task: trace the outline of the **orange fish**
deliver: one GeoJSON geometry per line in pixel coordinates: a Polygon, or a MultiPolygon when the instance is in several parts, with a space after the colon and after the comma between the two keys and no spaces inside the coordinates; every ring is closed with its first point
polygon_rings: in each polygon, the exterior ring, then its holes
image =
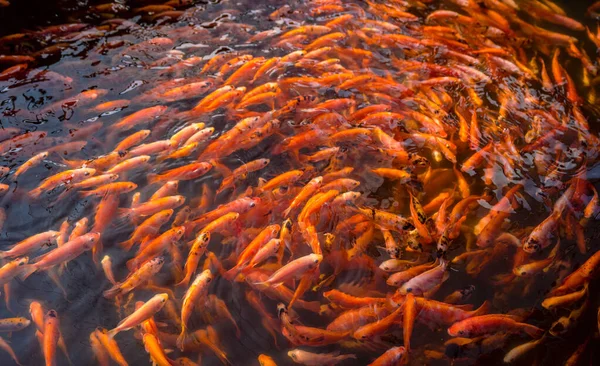
{"type": "Polygon", "coordinates": [[[207,173],[213,166],[212,164],[205,162],[198,163],[194,163],[177,168],[172,169],[164,173],[155,175],[147,175],[148,183],[151,184],[167,180],[191,180],[196,179],[207,173]]]}

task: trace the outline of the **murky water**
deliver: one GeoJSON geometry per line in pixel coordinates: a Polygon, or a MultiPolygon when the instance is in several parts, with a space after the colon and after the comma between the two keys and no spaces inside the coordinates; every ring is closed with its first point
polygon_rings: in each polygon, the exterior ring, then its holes
{"type": "MultiPolygon", "coordinates": [[[[88,217],[91,230],[100,200],[58,187],[34,201],[28,194],[44,179],[111,152],[119,142],[137,130],[151,129],[147,142],[168,139],[190,123],[203,122],[216,130],[190,157],[160,161],[156,157],[121,174],[118,180],[137,183],[135,191],[119,195],[119,208],[130,208],[134,192],[139,192],[144,203],[160,185],[148,183],[148,176],[195,162],[202,152],[244,118],[269,115],[282,123],[271,136],[252,136],[257,143],[243,149],[225,146],[206,159],[215,165],[207,175],[179,183],[178,192],[197,217],[239,197],[260,197],[260,204],[240,217],[234,229],[214,235],[208,248],[227,270],[235,265],[236,245],[243,247],[266,225],[283,223],[283,212],[300,188],[314,177],[352,166],[349,178],[359,181],[360,199],[332,210],[326,205],[313,223],[325,256],[320,268],[320,288],[305,292],[301,300],[327,308],[324,292],[335,289],[359,296],[390,297],[397,288],[385,284],[387,275],[377,267],[388,258],[381,226],[366,219],[339,231],[336,226],[353,216],[358,208],[375,208],[410,218],[410,196],[415,196],[426,206],[433,243],[419,237],[419,248],[407,248],[406,230],[391,230],[406,259],[427,262],[439,257],[449,261],[448,278],[428,298],[441,301],[458,289],[475,286],[466,303],[476,308],[488,300],[491,313],[519,312],[527,323],[548,331],[556,320],[587,303],[582,315],[567,332],[556,335],[547,332],[542,343],[516,361],[520,364],[563,364],[582,343],[589,342],[578,363],[591,364],[598,359],[598,282],[590,279],[588,295],[574,305],[551,311],[540,306],[550,291],[598,250],[598,221],[583,214],[598,186],[598,115],[592,71],[598,66],[596,47],[583,33],[540,20],[524,9],[517,14],[524,21],[579,40],[578,46],[591,56],[588,67],[566,51],[568,43],[527,35],[511,20],[512,33],[493,33],[504,25],[498,18],[494,26],[457,21],[453,16],[425,22],[425,17],[442,8],[476,18],[488,5],[467,14],[459,1],[404,2],[330,1],[271,1],[149,2],[59,2],[64,11],[55,11],[55,3],[21,1],[1,10],[0,54],[32,56],[25,69],[0,81],[1,161],[11,171],[2,178],[9,189],[0,199],[7,216],[0,237],[2,250],[28,237],[88,217]],[[532,230],[551,214],[561,196],[573,186],[579,196],[571,197],[547,249],[524,258],[522,249],[499,242],[462,263],[453,260],[467,252],[480,251],[473,229],[506,192],[520,183],[511,211],[492,241],[504,231],[525,242],[532,230]],[[202,113],[188,113],[210,93],[228,83],[243,89],[242,95],[267,82],[278,83],[277,90],[255,104],[241,108],[239,97],[202,113]],[[449,248],[442,253],[437,244],[442,233],[435,230],[441,204],[432,204],[442,194],[454,197],[447,210],[471,195],[482,195],[465,211],[449,248]],[[228,170],[263,157],[271,160],[267,166],[236,182],[234,189],[215,194],[228,170]],[[573,80],[580,101],[562,84],[548,89],[541,71],[541,60],[554,79],[553,49],[560,48],[559,62],[573,80]],[[405,150],[429,162],[422,165],[390,159],[390,147],[370,134],[377,129],[401,142],[405,150]],[[530,277],[513,276],[513,265],[546,259],[556,242],[560,242],[557,258],[530,277]],[[263,180],[300,167],[304,173],[298,181],[264,193],[257,189],[263,180]],[[154,106],[167,106],[166,111],[126,130],[115,127],[127,115],[154,106]],[[377,104],[397,115],[374,120],[352,119],[358,109],[377,104]],[[226,71],[226,63],[242,54],[265,59],[236,79],[227,79],[251,59],[247,58],[226,71]],[[192,82],[210,82],[208,90],[167,97],[164,92],[192,82]],[[50,154],[16,181],[10,177],[23,163],[44,150],[50,154]],[[285,33],[304,25],[329,25],[330,30],[284,37],[285,33]],[[406,174],[401,180],[384,179],[371,170],[390,167],[406,174]],[[340,150],[320,161],[309,162],[305,157],[334,146],[340,150]],[[345,254],[361,239],[369,241],[353,261],[345,254]],[[259,76],[253,74],[270,59],[288,57],[259,76]],[[286,113],[280,112],[297,96],[312,96],[286,113]],[[344,139],[335,133],[362,127],[370,130],[344,139]],[[289,54],[299,50],[312,51],[331,47],[309,58],[289,54]],[[477,152],[483,157],[473,170],[464,167],[477,152]],[[26,133],[35,136],[23,144],[8,139],[26,133]],[[316,45],[311,42],[335,31],[341,35],[316,45]],[[297,150],[281,142],[299,135],[297,150]],[[347,88],[341,85],[361,75],[370,76],[347,88]],[[423,30],[425,26],[450,26],[457,34],[448,35],[448,28],[423,30]],[[207,73],[201,70],[216,57],[219,61],[207,73]],[[319,103],[342,98],[339,104],[318,107],[319,103]],[[329,248],[326,232],[336,235],[329,248]],[[413,38],[392,38],[389,34],[399,34],[413,38]],[[334,22],[351,14],[351,20],[334,22]],[[72,25],[43,30],[58,24],[72,25]]],[[[88,337],[98,326],[110,329],[134,309],[134,301],[145,301],[166,288],[173,289],[178,307],[185,289],[175,288],[177,259],[167,250],[167,263],[151,281],[157,288],[136,288],[133,302],[116,304],[102,295],[111,285],[88,251],[70,262],[59,277],[67,296],[44,271],[22,281],[16,279],[2,292],[6,305],[0,309],[0,318],[29,315],[29,303],[34,300],[59,313],[61,330],[73,365],[96,364],[88,337]]],[[[278,328],[276,300],[244,282],[224,279],[212,264],[215,279],[208,291],[224,301],[241,331],[239,338],[230,321],[194,315],[188,325],[191,330],[213,326],[232,365],[254,365],[259,354],[268,354],[280,365],[293,364],[287,353],[294,348],[276,327],[274,336],[264,327],[264,317],[247,302],[248,293],[256,293],[278,328]]],[[[409,364],[500,364],[509,350],[532,339],[524,334],[504,335],[494,331],[492,341],[481,340],[463,346],[449,345],[448,325],[418,320],[412,335],[409,364]]],[[[351,337],[331,345],[299,348],[319,353],[338,351],[358,357],[342,364],[366,365],[391,347],[403,344],[402,328],[397,323],[381,335],[364,342],[351,337]]],[[[130,273],[125,263],[135,255],[116,245],[130,237],[135,225],[116,214],[101,234],[104,250],[100,258],[109,254],[118,281],[130,273]]],[[[33,324],[6,337],[23,365],[44,364],[33,324]]],[[[130,366],[149,363],[137,329],[114,337],[130,366]]],[[[301,324],[323,329],[342,312],[334,306],[322,314],[295,306],[301,324]]],[[[169,357],[202,355],[202,365],[222,364],[210,349],[183,352],[163,337],[163,348],[176,350],[169,357]]],[[[294,215],[293,259],[311,253],[297,223],[298,209],[294,215]]],[[[567,15],[595,29],[595,19],[584,16],[587,5],[564,5],[567,15]]],[[[162,333],[179,334],[179,327],[164,309],[155,316],[162,333]]],[[[189,248],[184,244],[198,233],[188,231],[175,248],[185,261],[189,248]]],[[[11,364],[11,357],[0,351],[0,364],[11,364]]],[[[272,258],[262,270],[269,274],[275,267],[272,258]]],[[[56,364],[69,364],[59,349],[56,364]]]]}

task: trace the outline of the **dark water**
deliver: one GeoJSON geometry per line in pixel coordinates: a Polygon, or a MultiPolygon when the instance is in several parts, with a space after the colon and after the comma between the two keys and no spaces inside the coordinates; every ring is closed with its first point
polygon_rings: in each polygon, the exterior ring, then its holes
{"type": "MultiPolygon", "coordinates": [[[[164,69],[179,57],[196,55],[204,57],[231,50],[267,57],[283,56],[290,52],[266,41],[247,43],[248,35],[275,28],[291,28],[301,21],[323,24],[323,18],[296,13],[294,9],[304,9],[303,2],[264,1],[198,2],[177,8],[185,12],[179,20],[160,20],[134,10],[151,2],[126,2],[130,8],[113,17],[131,19],[131,23],[110,22],[110,17],[88,10],[101,2],[36,2],[16,1],[10,8],[0,9],[0,35],[37,31],[45,26],[75,22],[91,24],[75,40],[67,34],[32,38],[28,36],[17,42],[3,43],[1,54],[36,54],[36,61],[26,77],[0,82],[0,122],[3,128],[16,127],[23,131],[46,131],[56,144],[70,141],[73,133],[98,126],[100,130],[83,138],[88,144],[79,151],[54,155],[27,173],[28,181],[10,185],[11,190],[0,201],[8,216],[2,231],[0,245],[5,248],[35,233],[58,228],[65,219],[74,222],[84,217],[93,217],[97,201],[72,194],[57,202],[47,198],[33,204],[24,195],[42,179],[66,169],[64,160],[88,160],[112,150],[115,142],[109,138],[111,126],[124,116],[143,108],[164,103],[158,100],[140,102],[135,99],[161,82],[178,78],[194,78],[197,68],[174,74],[164,69]],[[43,114],[44,107],[87,90],[107,90],[104,95],[85,106],[43,114]],[[151,49],[133,52],[128,47],[155,37],[169,37],[175,41],[168,58],[166,49],[151,49]],[[126,108],[105,113],[93,113],[91,106],[118,99],[130,100],[126,108]],[[290,6],[290,20],[270,20],[268,15],[288,2],[290,6]],[[49,70],[73,80],[50,80],[43,74],[49,70]]],[[[95,364],[88,337],[97,326],[113,328],[119,320],[114,303],[101,294],[110,285],[87,253],[70,263],[60,279],[67,292],[67,299],[46,274],[35,274],[25,282],[13,281],[7,307],[0,308],[0,318],[28,315],[29,300],[37,300],[60,313],[61,328],[74,365],[95,364]]],[[[457,265],[435,298],[440,300],[458,288],[474,285],[476,290],[468,302],[478,306],[486,300],[492,300],[495,312],[507,312],[516,308],[533,311],[527,322],[545,329],[570,310],[546,311],[539,305],[556,281],[557,273],[553,270],[509,287],[491,285],[491,277],[511,270],[512,254],[505,254],[474,278],[457,265]]],[[[258,315],[243,298],[248,286],[219,278],[210,291],[226,302],[243,333],[239,340],[229,322],[214,322],[224,348],[233,365],[253,365],[259,353],[267,353],[281,364],[292,364],[286,353],[290,348],[283,337],[278,336],[278,348],[262,326],[258,315]]],[[[562,364],[580,344],[590,339],[582,364],[594,364],[599,358],[596,319],[596,310],[600,302],[597,283],[591,282],[588,309],[574,330],[561,337],[552,337],[543,345],[519,360],[523,364],[562,364]]],[[[262,157],[272,158],[269,168],[249,177],[250,184],[255,185],[259,176],[270,178],[294,166],[287,155],[272,156],[270,149],[278,142],[275,137],[251,150],[236,152],[222,162],[231,167],[262,157]]],[[[449,364],[448,359],[434,360],[425,357],[424,350],[457,351],[440,347],[449,337],[444,328],[431,330],[418,324],[413,334],[411,364],[449,364]]],[[[131,226],[116,219],[102,237],[107,252],[112,258],[117,279],[124,278],[128,273],[123,263],[131,257],[112,246],[130,236],[131,226]]],[[[360,182],[365,205],[381,207],[406,198],[403,194],[397,195],[391,184],[384,185],[365,173],[360,182]]],[[[24,365],[44,364],[32,326],[7,338],[24,365]]],[[[531,339],[518,335],[510,337],[504,345],[493,351],[475,349],[461,364],[500,364],[506,351],[531,339]]],[[[564,243],[564,258],[575,268],[598,249],[598,225],[593,221],[586,229],[588,255],[579,254],[571,240],[564,243]]],[[[533,195],[528,198],[530,210],[521,210],[512,218],[515,230],[537,225],[549,212],[533,195]]],[[[130,365],[148,364],[148,357],[141,342],[130,331],[116,337],[130,365]]],[[[208,176],[180,184],[179,193],[191,200],[200,195],[202,183],[217,189],[220,179],[208,176]]],[[[166,138],[187,122],[162,118],[152,129],[152,140],[166,138]]],[[[232,127],[233,120],[227,111],[219,110],[202,120],[216,129],[215,135],[232,127]]],[[[12,169],[20,165],[43,147],[3,154],[1,164],[12,169]]],[[[138,183],[143,197],[148,198],[156,188],[145,184],[147,174],[158,167],[127,172],[127,180],[138,183]]],[[[368,271],[344,271],[332,285],[369,282],[368,271]]],[[[569,16],[595,27],[595,21],[582,17],[587,5],[582,2],[562,4],[569,16]]],[[[342,353],[357,353],[358,359],[344,364],[368,364],[381,350],[342,349],[342,353]]],[[[308,325],[323,328],[333,319],[299,310],[300,318],[308,325]]],[[[435,192],[452,189],[454,181],[441,179],[426,190],[428,200],[435,197],[435,192]]],[[[196,99],[167,103],[172,110],[186,111],[198,103],[196,99]]],[[[162,270],[155,283],[170,287],[173,281],[168,270],[162,270]]],[[[447,178],[453,164],[443,159],[434,165],[447,178]]],[[[472,192],[483,191],[480,172],[470,179],[472,192]]],[[[450,257],[463,253],[466,239],[460,238],[449,253],[450,257]]],[[[227,248],[214,241],[209,249],[220,257],[227,256],[227,248]]],[[[591,108],[587,111],[591,130],[599,130],[598,117],[591,108]]],[[[488,211],[479,208],[465,224],[474,225],[488,211]]],[[[207,365],[220,364],[211,352],[203,352],[202,362],[207,365]]],[[[326,302],[320,292],[307,292],[304,300],[326,302]]],[[[148,300],[155,291],[135,290],[136,300],[148,300]]],[[[532,193],[539,182],[535,173],[526,172],[532,193]]],[[[388,257],[375,248],[369,252],[378,264],[388,257]]],[[[265,298],[267,307],[274,317],[277,302],[265,298]]],[[[550,26],[548,28],[582,38],[583,34],[550,26]]],[[[337,345],[313,349],[319,352],[341,350],[337,345]]],[[[210,207],[228,202],[232,197],[220,196],[210,207]]],[[[332,90],[323,90],[320,95],[347,97],[332,90]]],[[[564,67],[576,75],[579,65],[573,62],[564,67]]],[[[0,351],[0,364],[11,364],[12,360],[0,351]]],[[[366,165],[373,162],[355,153],[351,156],[366,165]]],[[[131,197],[123,194],[120,207],[128,207],[131,197]]],[[[464,151],[457,157],[460,163],[472,153],[464,151]]],[[[494,194],[501,198],[503,188],[497,183],[494,194]]],[[[200,327],[203,323],[194,317],[191,328],[200,327]]],[[[285,77],[300,75],[300,71],[291,69],[285,77]]],[[[68,364],[58,351],[58,365],[68,364]]],[[[423,152],[430,161],[436,161],[435,154],[423,152]]],[[[386,340],[389,344],[400,344],[400,338],[386,340]]],[[[544,98],[554,101],[554,97],[540,92],[544,98]]],[[[356,2],[357,6],[366,9],[366,2],[356,2]]],[[[178,330],[171,326],[166,330],[175,334],[178,330]]],[[[489,94],[490,103],[494,101],[493,90],[489,94]]],[[[589,179],[597,186],[598,177],[589,179]]],[[[167,320],[159,313],[157,321],[167,320]]],[[[378,56],[389,56],[387,49],[378,56]]],[[[582,87],[581,95],[590,90],[582,87]]]]}

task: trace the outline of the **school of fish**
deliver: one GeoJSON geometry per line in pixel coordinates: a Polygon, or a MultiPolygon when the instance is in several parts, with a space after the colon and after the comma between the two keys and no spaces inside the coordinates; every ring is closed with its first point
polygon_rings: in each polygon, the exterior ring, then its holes
{"type": "Polygon", "coordinates": [[[600,2],[591,5],[585,14],[569,14],[550,0],[328,0],[239,2],[226,0],[201,4],[179,0],[159,3],[137,0],[135,8],[119,2],[90,6],[100,21],[69,23],[0,37],[0,76],[2,127],[0,131],[1,257],[0,279],[5,306],[0,324],[1,363],[61,365],[72,364],[127,365],[150,359],[155,365],[408,365],[413,364],[548,363],[547,352],[564,365],[591,364],[598,356],[600,251],[597,236],[600,205],[596,183],[600,180],[599,100],[600,31],[573,18],[600,21],[600,2]],[[70,282],[86,283],[86,298],[103,316],[73,320],[68,306],[83,294],[73,292],[70,282]],[[28,288],[48,278],[47,287],[60,294],[51,300],[28,292],[28,288]],[[30,346],[17,353],[9,335],[27,334],[30,346]],[[564,339],[578,339],[575,348],[564,339]],[[79,323],[76,331],[63,325],[79,323]]]}

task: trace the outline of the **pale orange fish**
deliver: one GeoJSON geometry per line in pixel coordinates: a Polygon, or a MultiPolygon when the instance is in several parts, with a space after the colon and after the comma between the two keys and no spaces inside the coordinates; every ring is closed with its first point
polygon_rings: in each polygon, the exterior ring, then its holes
{"type": "Polygon", "coordinates": [[[184,277],[176,286],[187,286],[197,268],[200,259],[206,250],[209,242],[210,242],[210,232],[202,231],[197,237],[192,244],[185,264],[184,271],[185,274],[184,277]]]}
{"type": "Polygon", "coordinates": [[[62,172],[50,177],[45,179],[38,187],[30,191],[29,194],[32,198],[39,198],[42,193],[51,191],[57,187],[62,184],[74,184],[83,180],[95,174],[97,169],[89,168],[78,168],[80,169],[69,170],[62,172]]]}
{"type": "Polygon", "coordinates": [[[340,355],[336,353],[313,353],[306,351],[298,349],[294,349],[287,352],[288,355],[294,362],[305,365],[313,365],[336,364],[345,360],[352,359],[356,359],[356,355],[352,354],[346,354],[340,355]]]}
{"type": "Polygon", "coordinates": [[[151,259],[165,251],[168,247],[172,245],[183,236],[185,229],[182,225],[179,227],[174,227],[163,233],[159,236],[149,241],[140,247],[134,258],[126,262],[126,265],[128,269],[132,270],[137,268],[149,259],[151,259]]]}
{"type": "Polygon", "coordinates": [[[130,182],[115,182],[111,183],[107,183],[90,191],[82,191],[82,195],[85,197],[92,196],[104,196],[108,195],[117,194],[115,195],[131,192],[137,188],[137,184],[130,182]]]}
{"type": "Polygon", "coordinates": [[[30,258],[26,257],[21,257],[7,263],[0,267],[0,285],[4,285],[9,282],[15,277],[20,275],[25,266],[28,262],[30,258]]]}
{"type": "Polygon", "coordinates": [[[175,195],[173,196],[168,196],[142,203],[134,207],[130,208],[119,209],[121,216],[130,217],[147,216],[152,215],[163,210],[172,209],[176,208],[184,204],[185,200],[185,197],[180,195],[175,195]]]}
{"type": "Polygon", "coordinates": [[[17,180],[19,176],[23,174],[30,169],[35,166],[41,163],[45,159],[48,157],[49,153],[46,151],[47,152],[43,152],[39,153],[28,160],[24,163],[13,173],[12,178],[13,180],[17,180]]]}
{"type": "Polygon", "coordinates": [[[123,161],[115,165],[106,171],[107,174],[119,174],[130,170],[142,168],[152,157],[148,155],[142,155],[140,156],[134,157],[123,161]]]}
{"type": "Polygon", "coordinates": [[[150,279],[160,271],[164,263],[164,257],[158,256],[144,263],[141,267],[131,274],[123,281],[119,283],[115,283],[109,290],[104,291],[103,295],[107,298],[112,298],[118,296],[123,296],[127,294],[150,279]]]}
{"type": "Polygon", "coordinates": [[[39,270],[46,270],[62,263],[66,263],[74,259],[85,252],[91,250],[94,245],[100,240],[100,234],[95,232],[82,235],[49,252],[38,258],[36,262],[32,264],[27,264],[20,277],[24,280],[33,273],[39,270]]]}
{"type": "Polygon", "coordinates": [[[137,145],[147,138],[150,135],[151,131],[146,129],[147,130],[141,130],[134,133],[130,135],[121,141],[117,145],[113,151],[116,152],[126,151],[132,147],[137,145]]]}
{"type": "Polygon", "coordinates": [[[94,331],[96,336],[103,348],[107,351],[109,356],[114,361],[120,366],[127,366],[128,364],[120,349],[118,344],[113,338],[108,335],[108,331],[103,328],[98,328],[94,331]]]}
{"type": "Polygon", "coordinates": [[[292,278],[300,278],[308,271],[318,267],[323,259],[323,256],[319,254],[310,254],[291,261],[271,275],[266,281],[261,283],[272,286],[278,285],[292,278]]]}
{"type": "Polygon", "coordinates": [[[162,309],[169,297],[165,292],[154,296],[131,314],[119,322],[119,324],[113,329],[108,332],[108,336],[112,338],[120,332],[128,330],[140,324],[155,314],[162,309]]]}
{"type": "Polygon", "coordinates": [[[16,257],[28,254],[40,249],[45,246],[49,246],[56,241],[60,234],[60,232],[51,230],[46,232],[40,233],[23,240],[16,244],[9,250],[0,252],[0,258],[16,257]]]}
{"type": "Polygon", "coordinates": [[[211,271],[207,269],[198,275],[192,283],[183,298],[181,318],[181,332],[179,337],[177,340],[177,345],[183,352],[183,345],[187,336],[187,324],[192,313],[196,307],[200,307],[202,304],[202,300],[206,295],[208,291],[208,288],[213,277],[211,271]]]}
{"type": "Polygon", "coordinates": [[[161,116],[167,111],[168,107],[166,106],[155,106],[144,109],[138,111],[124,118],[112,126],[115,130],[120,131],[125,131],[130,129],[138,125],[142,124],[146,124],[161,116]]]}
{"type": "Polygon", "coordinates": [[[190,164],[177,168],[175,168],[161,174],[147,176],[148,182],[150,184],[166,180],[191,180],[196,179],[207,173],[213,166],[212,164],[205,162],[198,163],[194,163],[190,164]]]}
{"type": "Polygon", "coordinates": [[[113,266],[112,260],[109,255],[105,255],[102,260],[101,262],[102,268],[106,278],[115,286],[117,282],[116,282],[112,268],[113,266]]]}
{"type": "Polygon", "coordinates": [[[27,327],[32,323],[28,318],[16,317],[18,318],[8,318],[0,319],[0,332],[12,332],[19,331],[27,327]]]}
{"type": "Polygon", "coordinates": [[[134,231],[129,239],[119,244],[125,250],[129,251],[134,244],[144,239],[144,238],[153,236],[159,233],[160,227],[170,220],[174,212],[174,209],[167,209],[154,214],[146,219],[146,220],[136,227],[134,231]]]}

